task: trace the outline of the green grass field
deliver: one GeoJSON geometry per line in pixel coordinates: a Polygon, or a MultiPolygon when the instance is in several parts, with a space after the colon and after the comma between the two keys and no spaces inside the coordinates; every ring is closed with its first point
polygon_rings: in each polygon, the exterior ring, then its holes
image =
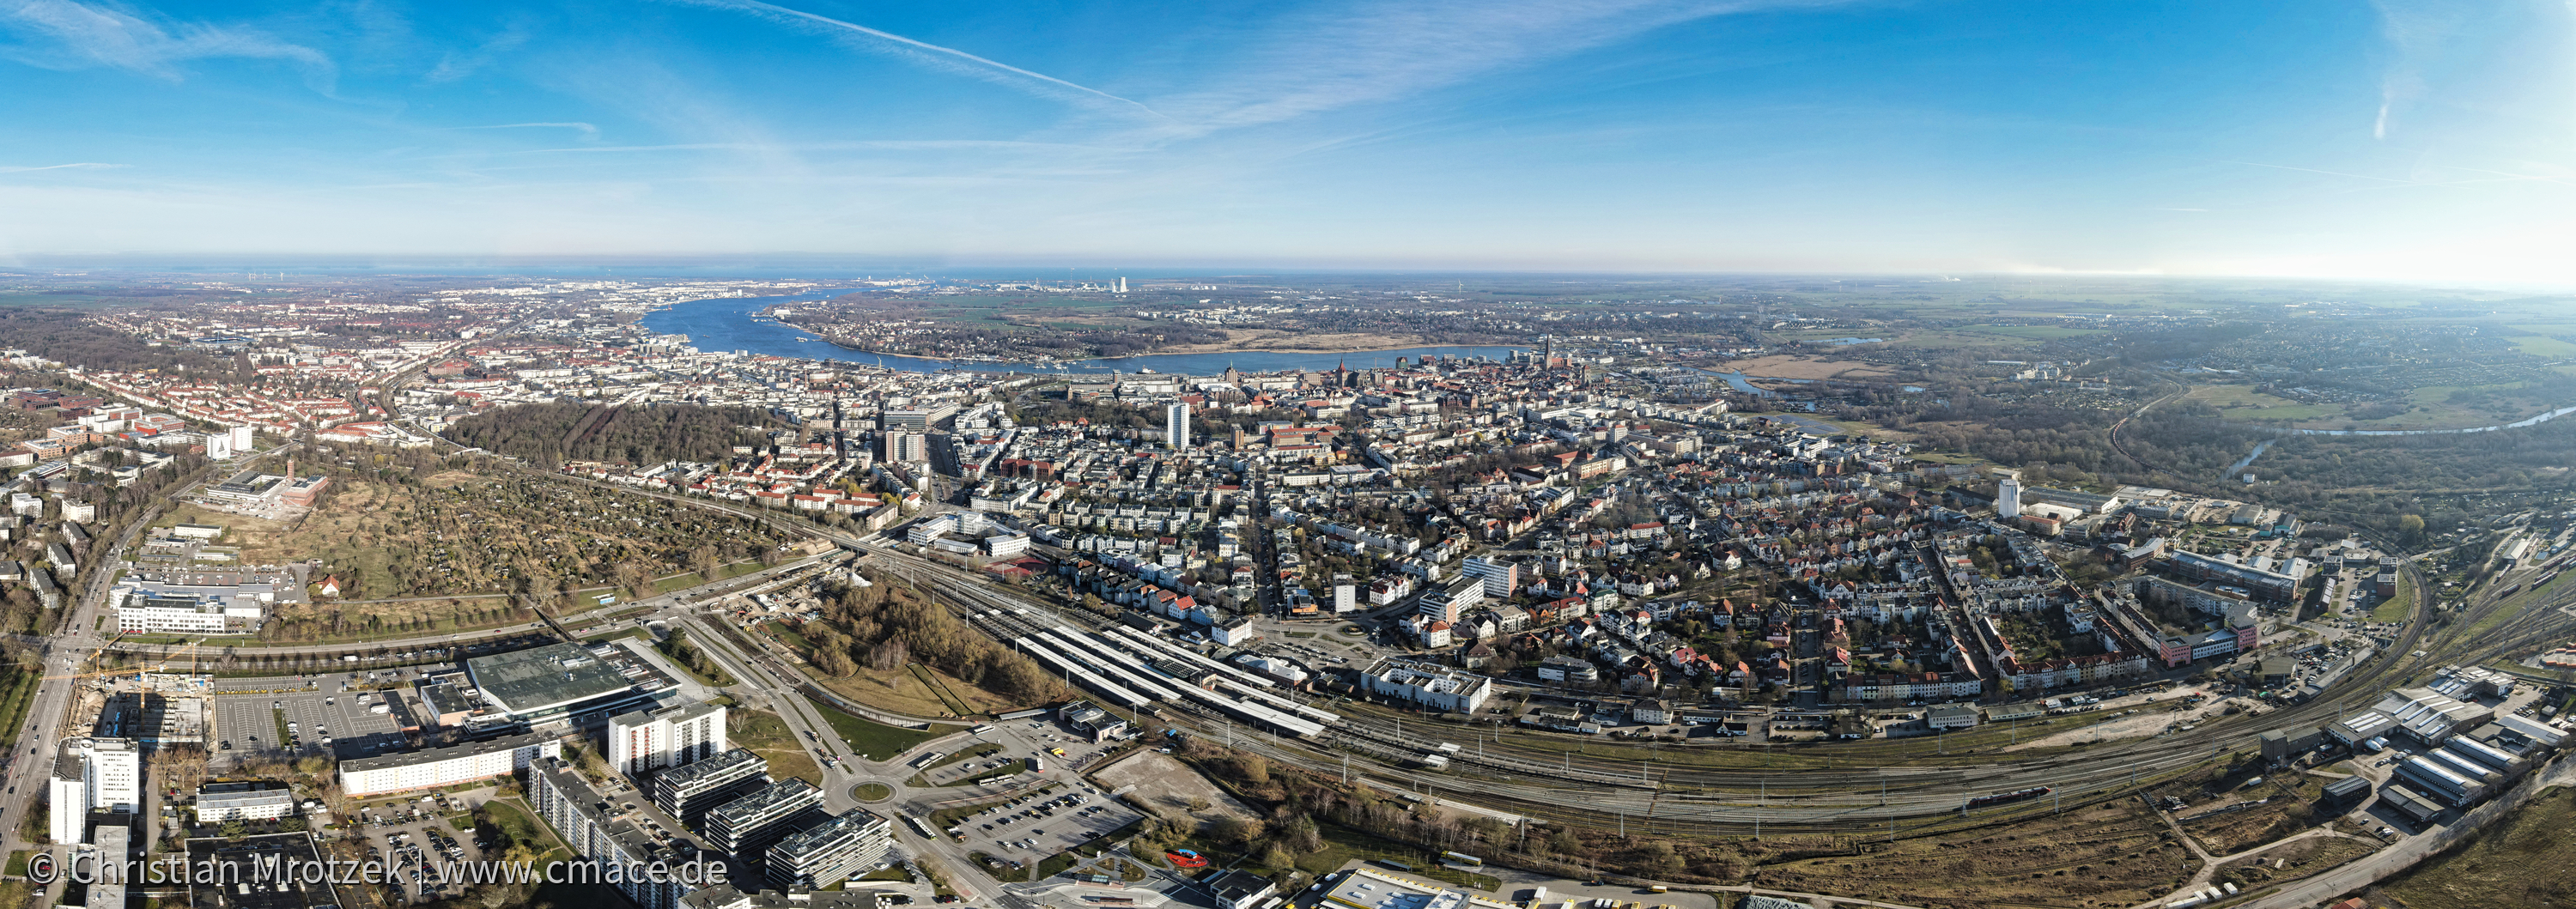
{"type": "Polygon", "coordinates": [[[2325,404],[2306,404],[2272,395],[2255,392],[2251,386],[2237,385],[2204,385],[2196,387],[2187,395],[2188,399],[2205,403],[2220,409],[2224,418],[2232,422],[2314,421],[2341,417],[2344,412],[2340,406],[2325,404]]]}
{"type": "Polygon", "coordinates": [[[813,707],[852,749],[869,760],[880,761],[891,759],[918,744],[961,730],[962,726],[933,723],[928,729],[915,730],[881,724],[850,715],[808,698],[813,707]]]}
{"type": "MultiPolygon", "coordinates": [[[[665,594],[709,582],[697,572],[685,572],[660,578],[655,583],[655,594],[665,594]]],[[[755,559],[720,566],[715,573],[715,580],[724,580],[759,571],[762,567],[755,559]]]]}
{"type": "Polygon", "coordinates": [[[728,711],[728,734],[735,746],[748,749],[768,760],[773,778],[795,777],[820,785],[823,779],[821,769],[781,718],[766,711],[737,708],[728,711]]]}
{"type": "Polygon", "coordinates": [[[2576,357],[2576,345],[2547,336],[2521,336],[2511,338],[2523,353],[2538,356],[2556,358],[2576,357]]]}

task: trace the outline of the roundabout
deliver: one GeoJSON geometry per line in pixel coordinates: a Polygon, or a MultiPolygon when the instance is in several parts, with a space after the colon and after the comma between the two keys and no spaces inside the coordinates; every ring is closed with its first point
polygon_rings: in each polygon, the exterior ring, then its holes
{"type": "Polygon", "coordinates": [[[858,783],[850,789],[850,797],[861,804],[882,804],[892,799],[896,792],[890,785],[880,782],[858,783]]]}

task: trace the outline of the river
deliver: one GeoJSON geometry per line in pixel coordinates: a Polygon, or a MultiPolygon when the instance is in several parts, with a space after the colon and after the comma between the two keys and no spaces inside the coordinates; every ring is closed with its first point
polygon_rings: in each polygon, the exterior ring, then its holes
{"type": "Polygon", "coordinates": [[[839,347],[791,325],[752,318],[757,312],[781,303],[816,302],[845,294],[850,290],[819,290],[791,296],[712,298],[675,304],[646,314],[639,323],[655,333],[688,335],[693,346],[704,351],[740,351],[784,357],[847,361],[915,372],[933,372],[951,369],[1084,374],[1138,373],[1148,369],[1161,373],[1198,376],[1221,375],[1229,366],[1249,373],[1331,369],[1345,362],[1353,368],[1391,366],[1398,356],[1417,362],[1426,355],[1483,357],[1500,360],[1523,348],[1499,346],[1420,347],[1345,353],[1297,353],[1270,351],[1244,351],[1192,354],[1161,354],[1047,363],[961,362],[860,352],[839,347]]]}
{"type": "Polygon", "coordinates": [[[2525,428],[2560,417],[2576,413],[2576,405],[2548,411],[2513,423],[2477,427],[2445,429],[2399,430],[2350,430],[2294,429],[2287,432],[2305,435],[2347,436],[2392,436],[2460,434],[2501,431],[2506,429],[2525,428]]]}

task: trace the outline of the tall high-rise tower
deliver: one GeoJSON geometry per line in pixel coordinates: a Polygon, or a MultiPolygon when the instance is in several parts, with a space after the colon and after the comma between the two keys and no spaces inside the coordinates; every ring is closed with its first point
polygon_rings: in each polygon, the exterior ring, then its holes
{"type": "Polygon", "coordinates": [[[1999,519],[2009,520],[2019,516],[2021,512],[2020,489],[2017,472],[2007,472],[1999,482],[1999,491],[1996,501],[1996,514],[1999,519]]]}
{"type": "Polygon", "coordinates": [[[1166,425],[1167,439],[1174,450],[1185,450],[1191,446],[1189,421],[1191,410],[1187,403],[1173,403],[1166,408],[1166,425]]]}

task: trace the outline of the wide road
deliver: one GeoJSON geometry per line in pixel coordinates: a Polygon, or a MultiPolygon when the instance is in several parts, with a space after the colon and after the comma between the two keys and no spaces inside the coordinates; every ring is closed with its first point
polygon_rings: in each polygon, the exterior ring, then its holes
{"type": "MultiPolygon", "coordinates": [[[[0,839],[8,850],[43,848],[52,845],[43,834],[32,840],[19,834],[27,818],[45,814],[55,756],[63,739],[88,735],[92,718],[69,715],[85,672],[106,642],[95,629],[104,613],[114,566],[161,512],[158,504],[137,516],[111,546],[98,547],[93,540],[92,568],[58,632],[39,646],[44,676],[30,705],[28,727],[15,733],[5,774],[6,796],[0,799],[0,839]]],[[[296,448],[292,442],[256,453],[234,467],[250,465],[279,452],[296,448]]],[[[204,485],[205,477],[168,492],[168,500],[178,499],[204,485]]],[[[52,889],[37,905],[48,905],[61,890],[52,889]]],[[[146,817],[145,840],[150,840],[152,819],[146,817]]]]}

